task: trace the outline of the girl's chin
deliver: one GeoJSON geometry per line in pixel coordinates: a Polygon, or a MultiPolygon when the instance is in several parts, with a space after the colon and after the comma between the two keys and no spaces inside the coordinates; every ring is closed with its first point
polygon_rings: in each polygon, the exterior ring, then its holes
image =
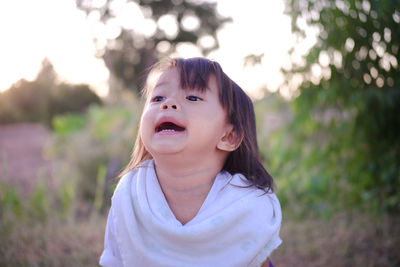
{"type": "Polygon", "coordinates": [[[148,151],[153,155],[154,158],[154,155],[161,155],[159,156],[168,155],[179,155],[182,150],[182,148],[176,145],[168,145],[164,144],[162,145],[152,146],[151,151],[152,152],[148,151]]]}

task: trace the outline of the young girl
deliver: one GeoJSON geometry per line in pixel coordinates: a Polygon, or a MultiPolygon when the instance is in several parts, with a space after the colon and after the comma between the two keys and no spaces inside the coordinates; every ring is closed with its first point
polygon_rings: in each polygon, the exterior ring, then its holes
{"type": "Polygon", "coordinates": [[[255,117],[252,102],[242,89],[225,74],[218,63],[202,58],[182,59],[178,58],[161,61],[153,67],[148,77],[144,90],[146,101],[133,154],[130,162],[124,171],[113,196],[105,234],[105,247],[100,260],[101,266],[268,266],[270,253],[280,245],[281,210],[278,199],[273,192],[273,180],[261,164],[256,137],[255,117]]]}

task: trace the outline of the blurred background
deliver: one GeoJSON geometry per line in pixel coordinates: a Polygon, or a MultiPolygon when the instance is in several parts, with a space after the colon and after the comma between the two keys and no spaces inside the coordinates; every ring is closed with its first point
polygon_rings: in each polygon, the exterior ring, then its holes
{"type": "Polygon", "coordinates": [[[265,166],[275,179],[277,193],[283,209],[282,246],[271,256],[275,266],[400,266],[400,69],[400,0],[278,0],[274,1],[182,0],[90,0],[38,1],[0,1],[0,266],[95,266],[102,251],[105,224],[111,196],[117,181],[115,177],[129,160],[143,103],[140,93],[148,69],[156,60],[166,56],[192,57],[203,56],[218,61],[228,75],[253,98],[257,119],[258,141],[265,166]]]}

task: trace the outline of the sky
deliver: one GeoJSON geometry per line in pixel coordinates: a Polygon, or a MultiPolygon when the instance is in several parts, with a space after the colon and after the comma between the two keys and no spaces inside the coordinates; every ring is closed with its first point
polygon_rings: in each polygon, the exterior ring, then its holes
{"type": "MultiPolygon", "coordinates": [[[[102,60],[95,57],[95,49],[93,41],[93,37],[99,34],[112,34],[92,21],[87,19],[84,13],[76,8],[74,0],[38,0],[34,1],[26,0],[6,0],[0,2],[0,90],[5,90],[15,82],[22,78],[30,80],[35,78],[43,58],[48,57],[61,79],[73,83],[88,83],[101,95],[107,95],[109,73],[102,60]]],[[[284,8],[283,0],[266,1],[254,0],[241,1],[217,0],[217,9],[222,15],[232,17],[233,22],[225,25],[218,33],[220,48],[208,56],[211,59],[218,61],[229,76],[250,94],[256,97],[263,96],[259,89],[267,87],[271,91],[275,91],[282,82],[283,78],[280,72],[281,67],[288,62],[288,50],[294,45],[294,38],[291,33],[289,17],[283,14],[284,8]],[[260,54],[264,53],[262,64],[255,67],[244,67],[244,57],[250,54],[260,54]]],[[[178,51],[179,55],[183,57],[199,56],[197,49],[182,46],[178,51]]]]}

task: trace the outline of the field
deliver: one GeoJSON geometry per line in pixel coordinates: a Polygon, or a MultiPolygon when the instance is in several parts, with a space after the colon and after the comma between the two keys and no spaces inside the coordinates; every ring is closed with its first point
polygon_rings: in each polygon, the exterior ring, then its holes
{"type": "MultiPolygon", "coordinates": [[[[63,194],[64,190],[56,189],[62,184],[52,170],[54,163],[47,159],[44,152],[50,138],[49,132],[38,124],[22,124],[0,128],[0,144],[3,160],[0,196],[1,203],[0,214],[0,266],[96,266],[103,247],[103,238],[107,212],[84,212],[86,203],[78,202],[74,203],[73,208],[65,209],[58,193],[63,194]],[[54,175],[43,175],[47,172],[54,175]]],[[[399,266],[400,260],[398,253],[400,246],[400,218],[383,215],[374,215],[357,211],[336,213],[328,217],[308,215],[304,216],[294,216],[290,210],[285,210],[281,236],[284,244],[271,256],[275,266],[399,266]]]]}

